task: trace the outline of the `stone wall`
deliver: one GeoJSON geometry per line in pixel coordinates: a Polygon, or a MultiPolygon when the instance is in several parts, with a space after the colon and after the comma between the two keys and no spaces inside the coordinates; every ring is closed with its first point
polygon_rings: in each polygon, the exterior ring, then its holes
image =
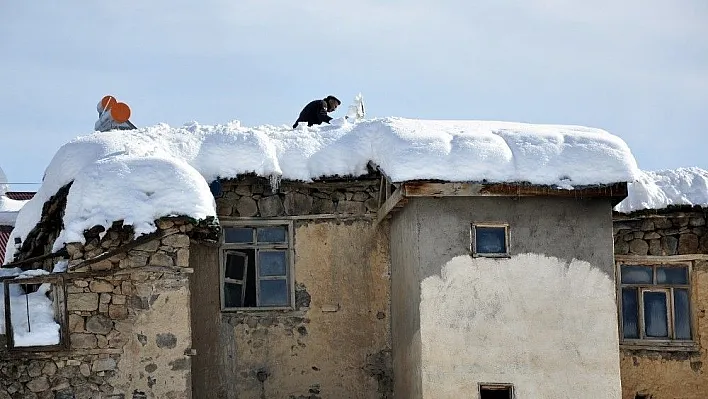
{"type": "Polygon", "coordinates": [[[374,175],[373,178],[367,179],[318,182],[306,184],[292,181],[282,181],[275,189],[271,184],[268,179],[256,177],[247,177],[223,182],[223,195],[217,199],[217,214],[221,217],[277,217],[299,215],[334,214],[354,214],[375,213],[378,208],[379,181],[374,175]]]}
{"type": "Polygon", "coordinates": [[[708,305],[708,235],[705,210],[693,208],[629,215],[616,214],[614,219],[615,243],[615,252],[622,260],[652,263],[662,263],[673,259],[691,267],[691,306],[695,346],[679,350],[663,347],[635,349],[627,345],[620,347],[620,359],[623,399],[634,399],[638,394],[653,399],[703,399],[708,391],[708,378],[704,367],[708,360],[708,325],[705,316],[708,305]]]}
{"type": "Polygon", "coordinates": [[[177,218],[158,220],[158,231],[149,236],[134,240],[131,228],[116,224],[105,233],[100,227],[87,231],[85,245],[75,243],[67,245],[69,269],[65,276],[68,322],[63,333],[68,334],[68,347],[55,351],[0,350],[0,398],[191,398],[190,356],[191,336],[189,312],[189,235],[195,230],[192,221],[177,218]],[[104,253],[115,254],[97,262],[92,261],[104,253]]]}
{"type": "Polygon", "coordinates": [[[706,214],[702,212],[675,212],[675,213],[647,215],[635,217],[629,217],[621,215],[616,215],[614,224],[615,244],[615,255],[645,255],[664,256],[694,254],[708,254],[708,237],[706,225],[706,214]]]}

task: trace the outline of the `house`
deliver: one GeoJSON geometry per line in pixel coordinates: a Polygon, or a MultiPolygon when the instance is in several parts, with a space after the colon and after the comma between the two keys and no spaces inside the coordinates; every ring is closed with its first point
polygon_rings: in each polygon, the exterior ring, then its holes
{"type": "Polygon", "coordinates": [[[706,329],[705,310],[708,306],[705,290],[708,286],[708,230],[705,225],[708,212],[708,171],[697,168],[680,168],[675,170],[646,173],[630,186],[630,198],[618,206],[613,217],[614,227],[618,315],[619,320],[622,387],[624,398],[703,398],[708,389],[704,366],[708,360],[708,336],[706,329]]]}
{"type": "Polygon", "coordinates": [[[13,191],[6,191],[4,172],[0,169],[0,254],[0,264],[4,263],[5,250],[18,213],[24,203],[33,197],[34,192],[22,191],[23,192],[13,191]]]}
{"type": "Polygon", "coordinates": [[[274,127],[246,128],[237,123],[214,127],[189,124],[177,129],[162,125],[144,129],[98,133],[76,139],[61,148],[49,166],[43,186],[22,212],[38,215],[34,222],[16,227],[11,236],[21,238],[20,249],[8,248],[3,283],[6,304],[6,349],[0,352],[0,392],[67,398],[423,398],[622,397],[626,357],[620,358],[616,293],[612,209],[627,196],[627,186],[640,172],[622,139],[590,128],[469,121],[426,121],[388,118],[292,131],[274,127]],[[37,323],[25,322],[28,312],[54,316],[37,323]],[[217,179],[222,189],[212,198],[208,183],[217,179]]]}

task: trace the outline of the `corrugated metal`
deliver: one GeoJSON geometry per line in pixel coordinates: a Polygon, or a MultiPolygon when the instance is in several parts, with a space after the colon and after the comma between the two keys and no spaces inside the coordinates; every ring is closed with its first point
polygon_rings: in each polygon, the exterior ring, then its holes
{"type": "Polygon", "coordinates": [[[36,192],[21,191],[8,191],[7,190],[6,195],[9,199],[18,200],[28,200],[32,199],[36,192]]]}
{"type": "Polygon", "coordinates": [[[4,258],[6,246],[8,242],[11,232],[13,228],[12,226],[0,226],[0,265],[4,264],[4,258]]]}

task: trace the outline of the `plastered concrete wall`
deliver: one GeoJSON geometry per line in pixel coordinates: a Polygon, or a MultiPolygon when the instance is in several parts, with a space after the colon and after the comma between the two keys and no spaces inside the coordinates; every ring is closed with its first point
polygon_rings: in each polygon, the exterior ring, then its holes
{"type": "Polygon", "coordinates": [[[392,385],[390,346],[389,283],[389,237],[386,229],[377,228],[371,220],[341,221],[329,219],[322,221],[295,221],[295,257],[296,309],[289,311],[261,311],[219,312],[219,264],[212,264],[216,248],[212,248],[212,257],[204,256],[195,268],[193,311],[199,313],[195,318],[195,398],[308,398],[391,398],[392,385]]]}
{"type": "Polygon", "coordinates": [[[474,259],[464,255],[454,258],[443,267],[441,274],[428,277],[421,284],[420,316],[421,320],[423,398],[462,398],[477,390],[478,383],[513,383],[517,397],[554,399],[577,398],[620,398],[620,389],[617,341],[613,282],[603,273],[586,262],[578,261],[568,262],[538,254],[528,254],[502,260],[474,259]]]}
{"type": "Polygon", "coordinates": [[[420,293],[420,266],[418,214],[416,207],[404,207],[391,224],[391,322],[393,363],[395,373],[394,386],[395,398],[421,398],[421,348],[419,303],[420,293]]]}
{"type": "MultiPolygon", "coordinates": [[[[617,344],[616,309],[614,303],[611,204],[603,200],[592,201],[545,198],[425,198],[408,202],[409,209],[393,217],[392,234],[398,235],[409,216],[415,219],[417,241],[408,250],[417,252],[419,271],[420,296],[409,285],[411,301],[419,308],[420,339],[422,346],[420,367],[422,392],[407,397],[446,398],[475,395],[478,383],[511,383],[517,385],[517,395],[550,398],[582,397],[620,398],[619,357],[617,344]],[[510,259],[487,260],[469,258],[470,222],[501,222],[510,224],[510,259]],[[583,374],[563,371],[577,369],[577,364],[583,364],[583,374]],[[481,271],[494,271],[494,278],[481,271]]],[[[412,267],[394,258],[392,274],[396,276],[399,268],[412,267]]],[[[402,286],[394,279],[392,293],[402,286]]],[[[399,311],[394,299],[392,313],[399,311]]],[[[395,344],[400,334],[394,333],[392,339],[395,344]]],[[[406,325],[411,320],[393,321],[406,325]]],[[[402,312],[408,312],[411,305],[407,304],[402,312]]],[[[394,357],[398,357],[397,344],[394,348],[394,357]]],[[[392,242],[405,239],[394,236],[392,242]]],[[[393,332],[403,331],[394,325],[393,332]]]]}

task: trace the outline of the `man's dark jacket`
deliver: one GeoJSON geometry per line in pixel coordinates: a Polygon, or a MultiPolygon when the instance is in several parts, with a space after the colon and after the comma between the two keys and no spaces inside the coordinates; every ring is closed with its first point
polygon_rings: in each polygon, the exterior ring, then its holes
{"type": "Polygon", "coordinates": [[[309,126],[324,123],[322,122],[329,123],[333,118],[327,115],[327,105],[326,101],[322,100],[314,100],[307,104],[300,113],[298,118],[292,128],[296,128],[299,122],[307,122],[309,126]]]}

